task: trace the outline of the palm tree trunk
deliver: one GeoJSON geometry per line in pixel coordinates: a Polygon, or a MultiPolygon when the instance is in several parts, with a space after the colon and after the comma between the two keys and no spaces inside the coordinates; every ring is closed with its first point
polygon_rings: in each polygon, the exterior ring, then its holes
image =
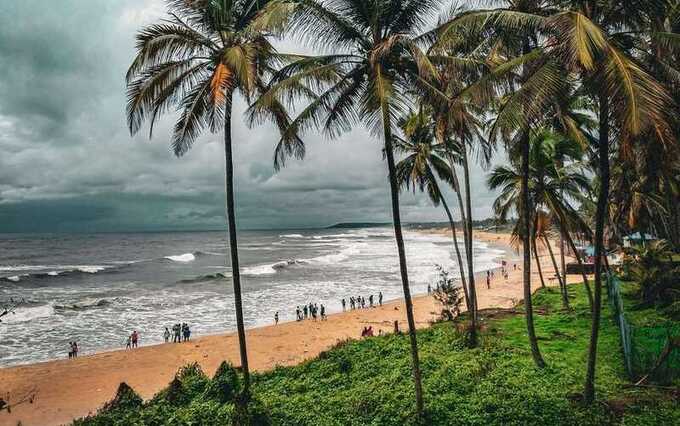
{"type": "Polygon", "coordinates": [[[470,312],[470,303],[468,290],[465,277],[464,264],[460,252],[458,245],[456,231],[455,222],[448,206],[442,194],[441,201],[446,213],[449,220],[452,235],[453,243],[455,250],[459,267],[461,279],[462,287],[464,292],[467,308],[470,312]]]}
{"type": "Polygon", "coordinates": [[[243,391],[244,396],[248,397],[250,383],[246,340],[243,313],[240,274],[236,228],[233,171],[232,139],[231,132],[231,103],[233,96],[233,92],[228,90],[227,95],[225,111],[224,136],[225,148],[225,175],[226,203],[229,245],[230,250],[235,306],[241,365],[244,380],[243,391]]]}
{"type": "Polygon", "coordinates": [[[393,150],[390,117],[385,105],[382,109],[383,126],[385,145],[385,150],[388,166],[390,187],[391,191],[392,211],[394,228],[399,258],[399,262],[406,310],[411,348],[413,376],[415,385],[416,403],[417,412],[419,416],[423,414],[423,396],[416,333],[416,327],[413,312],[413,306],[410,292],[406,260],[404,244],[401,226],[399,202],[399,189],[397,184],[396,169],[393,150]]]}
{"type": "Polygon", "coordinates": [[[521,141],[521,159],[522,163],[521,190],[521,210],[520,214],[521,226],[521,234],[523,241],[523,267],[524,299],[527,328],[529,342],[533,359],[537,367],[542,368],[546,366],[539,349],[534,325],[532,299],[531,282],[531,224],[529,211],[530,205],[528,184],[529,176],[529,170],[530,150],[528,134],[525,134],[521,141]]]}
{"type": "Polygon", "coordinates": [[[545,234],[543,238],[548,250],[555,272],[555,274],[559,284],[563,307],[564,309],[568,310],[570,309],[567,289],[566,285],[566,281],[563,280],[557,263],[549,240],[545,234]]]}
{"type": "Polygon", "coordinates": [[[567,243],[573,252],[579,266],[589,302],[589,306],[592,312],[593,306],[593,297],[592,293],[587,276],[585,272],[584,265],[580,255],[577,250],[574,242],[570,234],[567,230],[561,218],[558,222],[561,231],[565,238],[567,243]]]}
{"type": "Polygon", "coordinates": [[[565,247],[564,234],[560,230],[560,252],[561,272],[562,270],[561,276],[562,282],[563,282],[565,286],[565,291],[566,289],[566,285],[567,281],[566,274],[566,266],[565,247]]]}
{"type": "Polygon", "coordinates": [[[464,140],[462,142],[462,152],[466,198],[466,219],[465,223],[467,236],[467,259],[468,269],[469,291],[471,300],[471,304],[473,308],[471,312],[471,322],[470,345],[474,347],[477,345],[477,313],[478,309],[474,276],[473,255],[474,257],[473,246],[472,216],[471,207],[471,195],[470,182],[469,167],[467,155],[467,146],[464,140]]]}
{"type": "MultiPolygon", "coordinates": [[[[470,255],[470,244],[468,240],[467,225],[467,216],[465,212],[465,207],[461,191],[460,183],[458,177],[455,167],[456,166],[452,155],[449,160],[452,173],[452,178],[454,186],[454,190],[456,194],[460,213],[461,217],[461,221],[463,225],[464,247],[466,255],[466,260],[470,255]]],[[[468,307],[468,311],[472,313],[471,304],[468,307]]],[[[469,285],[468,287],[468,294],[469,292],[469,285]]]]}
{"type": "Polygon", "coordinates": [[[599,157],[600,191],[597,204],[595,234],[595,283],[592,316],[591,336],[588,354],[588,358],[584,391],[584,400],[588,405],[595,400],[595,382],[597,349],[601,312],[601,303],[602,281],[601,273],[602,267],[602,258],[604,250],[604,228],[607,215],[607,207],[609,195],[609,181],[610,177],[609,166],[609,101],[605,94],[600,94],[599,139],[599,157]]]}
{"type": "Polygon", "coordinates": [[[534,254],[535,260],[541,283],[541,287],[544,288],[546,287],[543,274],[542,268],[539,257],[537,247],[537,240],[535,237],[532,241],[532,246],[534,254]]]}

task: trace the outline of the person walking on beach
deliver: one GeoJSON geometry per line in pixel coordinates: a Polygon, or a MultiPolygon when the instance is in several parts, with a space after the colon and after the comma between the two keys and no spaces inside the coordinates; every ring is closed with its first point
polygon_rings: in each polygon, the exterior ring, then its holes
{"type": "Polygon", "coordinates": [[[277,311],[274,316],[275,324],[276,325],[278,325],[279,319],[279,312],[277,311]]]}
{"type": "Polygon", "coordinates": [[[131,336],[132,349],[133,348],[137,348],[138,346],[139,335],[136,330],[134,330],[131,336]]]}
{"type": "Polygon", "coordinates": [[[379,292],[378,299],[380,307],[381,306],[383,305],[383,296],[382,292],[379,292]]]}
{"type": "Polygon", "coordinates": [[[190,326],[189,328],[188,324],[184,323],[183,328],[184,342],[185,342],[189,341],[191,333],[190,326]]]}
{"type": "Polygon", "coordinates": [[[303,308],[303,311],[304,319],[307,319],[308,317],[308,307],[306,304],[303,308]]]}
{"type": "Polygon", "coordinates": [[[126,350],[132,348],[131,343],[131,339],[132,339],[131,335],[127,337],[126,348],[126,350]]]}
{"type": "Polygon", "coordinates": [[[320,313],[321,319],[322,321],[326,320],[325,306],[322,303],[320,306],[320,313]]]}
{"type": "Polygon", "coordinates": [[[166,326],[165,329],[163,336],[164,338],[164,342],[167,343],[169,342],[169,339],[171,334],[168,328],[166,326]]]}
{"type": "Polygon", "coordinates": [[[372,307],[373,307],[373,297],[372,293],[369,297],[369,306],[372,307]]]}
{"type": "Polygon", "coordinates": [[[350,309],[353,310],[355,309],[355,301],[353,296],[349,298],[350,302],[350,309]]]}
{"type": "Polygon", "coordinates": [[[490,276],[487,272],[486,283],[487,285],[487,289],[490,289],[490,276]]]}
{"type": "Polygon", "coordinates": [[[429,296],[432,292],[432,289],[430,284],[428,284],[427,288],[427,292],[429,296]]]}
{"type": "Polygon", "coordinates": [[[346,302],[344,298],[343,297],[341,301],[343,313],[346,309],[346,302]]]}

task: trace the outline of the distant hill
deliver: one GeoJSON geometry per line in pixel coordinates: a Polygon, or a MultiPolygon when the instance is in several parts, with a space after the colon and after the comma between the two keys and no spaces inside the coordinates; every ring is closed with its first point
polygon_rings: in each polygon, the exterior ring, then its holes
{"type": "Polygon", "coordinates": [[[382,227],[389,226],[392,224],[389,222],[382,223],[360,222],[351,222],[347,223],[338,223],[327,227],[326,229],[354,229],[365,228],[382,227]]]}

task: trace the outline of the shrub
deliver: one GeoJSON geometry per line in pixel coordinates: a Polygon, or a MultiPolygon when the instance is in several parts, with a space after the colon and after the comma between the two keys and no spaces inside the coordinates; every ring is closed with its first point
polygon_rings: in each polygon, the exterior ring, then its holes
{"type": "Polygon", "coordinates": [[[241,384],[239,376],[235,368],[227,362],[222,362],[222,363],[217,370],[213,378],[207,386],[204,393],[204,397],[207,399],[211,399],[223,403],[230,402],[234,402],[236,397],[241,391],[241,384]]]}
{"type": "Polygon", "coordinates": [[[128,385],[124,382],[121,382],[113,399],[104,405],[101,410],[103,412],[118,410],[131,410],[140,407],[143,402],[142,398],[128,385]]]}

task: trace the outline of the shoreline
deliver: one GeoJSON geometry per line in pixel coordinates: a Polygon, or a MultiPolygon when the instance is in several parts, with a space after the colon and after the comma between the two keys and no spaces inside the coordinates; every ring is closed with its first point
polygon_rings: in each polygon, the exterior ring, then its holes
{"type": "MultiPolygon", "coordinates": [[[[240,365],[237,339],[235,331],[201,336],[184,343],[155,344],[132,350],[114,350],[81,356],[75,360],[64,359],[0,368],[0,379],[3,395],[10,391],[10,403],[32,389],[37,391],[34,404],[23,404],[12,408],[12,413],[0,412],[0,424],[47,425],[63,424],[95,412],[104,403],[112,398],[120,382],[125,381],[146,400],[167,385],[180,367],[197,361],[208,375],[212,375],[223,360],[240,365]]],[[[360,309],[329,314],[326,321],[292,321],[254,327],[246,330],[251,369],[258,372],[267,371],[277,367],[294,365],[316,357],[321,352],[347,339],[359,339],[362,327],[372,325],[377,336],[379,329],[386,333],[393,332],[393,324],[396,319],[402,331],[407,329],[403,298],[385,302],[382,307],[360,309]]],[[[506,281],[497,274],[489,291],[484,282],[478,281],[477,290],[480,309],[513,307],[522,297],[521,271],[509,271],[509,277],[506,281]]],[[[413,297],[414,313],[417,328],[429,327],[438,317],[436,301],[426,294],[413,297]]],[[[499,261],[505,259],[510,265],[515,258],[514,251],[509,245],[509,235],[477,231],[474,239],[501,248],[506,253],[497,257],[499,261]]],[[[449,229],[432,229],[419,231],[427,233],[450,233],[449,229]]],[[[538,284],[538,273],[534,270],[532,275],[538,284]]],[[[543,265],[549,276],[550,269],[543,265]]]]}

